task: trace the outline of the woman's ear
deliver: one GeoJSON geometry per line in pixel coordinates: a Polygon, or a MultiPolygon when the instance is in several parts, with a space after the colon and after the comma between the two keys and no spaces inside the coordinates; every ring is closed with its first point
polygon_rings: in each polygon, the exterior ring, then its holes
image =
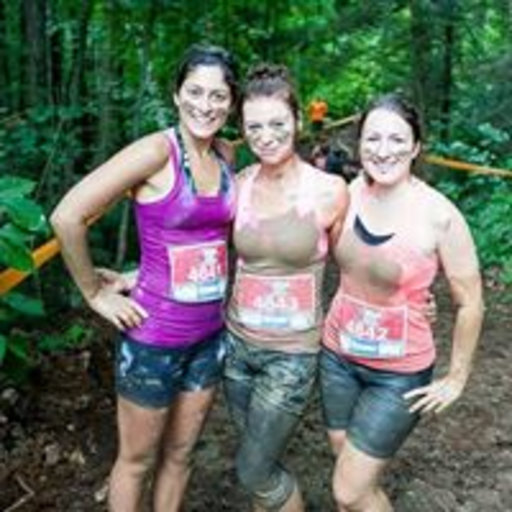
{"type": "Polygon", "coordinates": [[[422,144],[418,141],[417,143],[416,141],[414,148],[413,147],[413,152],[412,154],[413,160],[416,159],[421,152],[422,148],[422,144]]]}

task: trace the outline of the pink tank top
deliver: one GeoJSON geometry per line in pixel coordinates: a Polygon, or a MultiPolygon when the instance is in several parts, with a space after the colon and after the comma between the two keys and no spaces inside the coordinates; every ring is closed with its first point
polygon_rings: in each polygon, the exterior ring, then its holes
{"type": "MultiPolygon", "coordinates": [[[[323,342],[326,347],[348,359],[372,368],[407,373],[419,371],[430,366],[435,358],[435,349],[431,328],[423,312],[429,289],[438,270],[438,253],[424,254],[419,248],[412,245],[406,233],[397,232],[385,237],[374,237],[365,229],[364,220],[358,214],[361,201],[368,190],[367,184],[358,183],[359,187],[351,187],[351,201],[344,228],[333,253],[341,269],[340,284],[325,321],[323,342]]],[[[420,181],[418,187],[424,186],[420,181]]]]}
{"type": "Polygon", "coordinates": [[[267,349],[292,352],[318,352],[323,318],[321,306],[321,291],[324,267],[328,243],[326,231],[320,226],[311,198],[311,173],[318,172],[308,168],[303,171],[295,204],[285,213],[270,217],[260,217],[251,204],[251,193],[259,168],[254,168],[239,190],[237,214],[235,222],[234,241],[238,256],[234,285],[227,313],[227,324],[230,330],[247,341],[267,349]]]}
{"type": "Polygon", "coordinates": [[[169,172],[175,174],[174,186],[165,197],[150,203],[135,202],[135,210],[141,254],[138,279],[131,296],[148,311],[149,316],[140,327],[127,330],[126,334],[137,341],[151,345],[178,347],[188,346],[201,341],[223,327],[223,303],[227,282],[227,240],[235,209],[235,192],[233,179],[228,165],[218,156],[221,167],[221,187],[217,196],[200,196],[194,191],[192,177],[183,164],[183,153],[173,129],[165,132],[169,140],[169,172]]]}

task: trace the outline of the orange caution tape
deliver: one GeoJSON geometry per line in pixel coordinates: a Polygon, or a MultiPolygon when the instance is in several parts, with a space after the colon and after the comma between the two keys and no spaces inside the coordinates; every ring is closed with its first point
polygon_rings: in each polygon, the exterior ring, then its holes
{"type": "Polygon", "coordinates": [[[360,115],[361,114],[356,114],[349,116],[327,124],[324,129],[325,130],[331,130],[338,127],[357,121],[360,115]]]}
{"type": "MultiPolygon", "coordinates": [[[[0,273],[0,296],[5,294],[20,283],[27,277],[30,275],[30,272],[24,272],[10,268],[0,273]]],[[[32,254],[35,267],[38,268],[56,255],[61,250],[58,241],[54,238],[38,248],[32,254]]]]}
{"type": "Polygon", "coordinates": [[[424,158],[426,162],[431,164],[448,167],[457,170],[487,175],[493,175],[508,178],[512,178],[512,171],[503,169],[480,166],[480,165],[450,159],[433,155],[428,155],[424,158]]]}
{"type": "MultiPolygon", "coordinates": [[[[60,252],[60,244],[56,238],[53,238],[32,252],[32,256],[34,267],[39,268],[60,252]]],[[[31,271],[27,272],[9,268],[0,273],[0,296],[4,295],[19,284],[29,276],[31,275],[31,271]]],[[[86,224],[90,225],[99,220],[104,212],[103,212],[92,217],[86,224]]]]}

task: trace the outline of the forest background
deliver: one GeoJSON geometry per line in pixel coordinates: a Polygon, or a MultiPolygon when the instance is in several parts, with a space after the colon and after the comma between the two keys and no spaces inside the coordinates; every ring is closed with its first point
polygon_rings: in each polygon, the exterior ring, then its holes
{"type": "MultiPolygon", "coordinates": [[[[171,125],[175,116],[171,103],[172,72],[185,48],[196,41],[220,44],[235,52],[243,71],[260,60],[285,63],[297,82],[304,107],[314,96],[327,100],[331,121],[356,113],[376,94],[397,90],[407,93],[425,113],[428,137],[428,152],[487,166],[512,169],[512,0],[312,0],[307,2],[260,0],[0,0],[0,268],[34,269],[30,251],[52,235],[44,218],[72,184],[126,143],[144,134],[171,125]]],[[[55,332],[55,317],[81,302],[57,258],[21,286],[0,297],[0,382],[22,381],[46,353],[83,343],[92,333],[77,320],[55,332]]],[[[497,284],[512,284],[512,180],[425,166],[421,175],[453,199],[469,220],[484,268],[497,284]]],[[[121,269],[134,264],[137,256],[128,200],[106,215],[90,233],[96,263],[121,269]]],[[[230,138],[238,137],[235,123],[225,131],[230,138]]]]}

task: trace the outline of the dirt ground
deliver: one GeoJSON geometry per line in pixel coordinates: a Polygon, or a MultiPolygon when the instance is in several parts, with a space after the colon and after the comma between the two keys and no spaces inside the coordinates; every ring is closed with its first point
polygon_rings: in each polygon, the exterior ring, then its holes
{"type": "MultiPolygon", "coordinates": [[[[116,451],[113,384],[111,368],[112,333],[95,320],[98,329],[93,342],[83,349],[49,357],[31,381],[28,390],[8,389],[0,390],[0,510],[7,512],[86,512],[104,511],[108,473],[116,451]]],[[[489,282],[487,294],[487,311],[484,332],[472,378],[463,398],[447,412],[437,417],[428,417],[422,422],[390,465],[384,483],[393,500],[397,512],[512,512],[512,352],[510,348],[512,328],[512,290],[507,293],[489,282]]],[[[189,512],[249,512],[247,497],[237,485],[233,465],[236,439],[220,393],[205,432],[199,444],[185,509],[189,512]]],[[[327,512],[335,510],[330,493],[330,478],[333,462],[329,452],[319,410],[319,397],[315,395],[286,455],[286,462],[299,476],[309,512],[327,512]]],[[[446,287],[442,284],[437,287],[439,318],[436,328],[440,356],[437,372],[443,373],[449,353],[450,305],[446,287]]],[[[331,268],[326,285],[331,293],[337,279],[331,268]]],[[[91,319],[90,314],[78,311],[73,319],[91,319]]]]}

